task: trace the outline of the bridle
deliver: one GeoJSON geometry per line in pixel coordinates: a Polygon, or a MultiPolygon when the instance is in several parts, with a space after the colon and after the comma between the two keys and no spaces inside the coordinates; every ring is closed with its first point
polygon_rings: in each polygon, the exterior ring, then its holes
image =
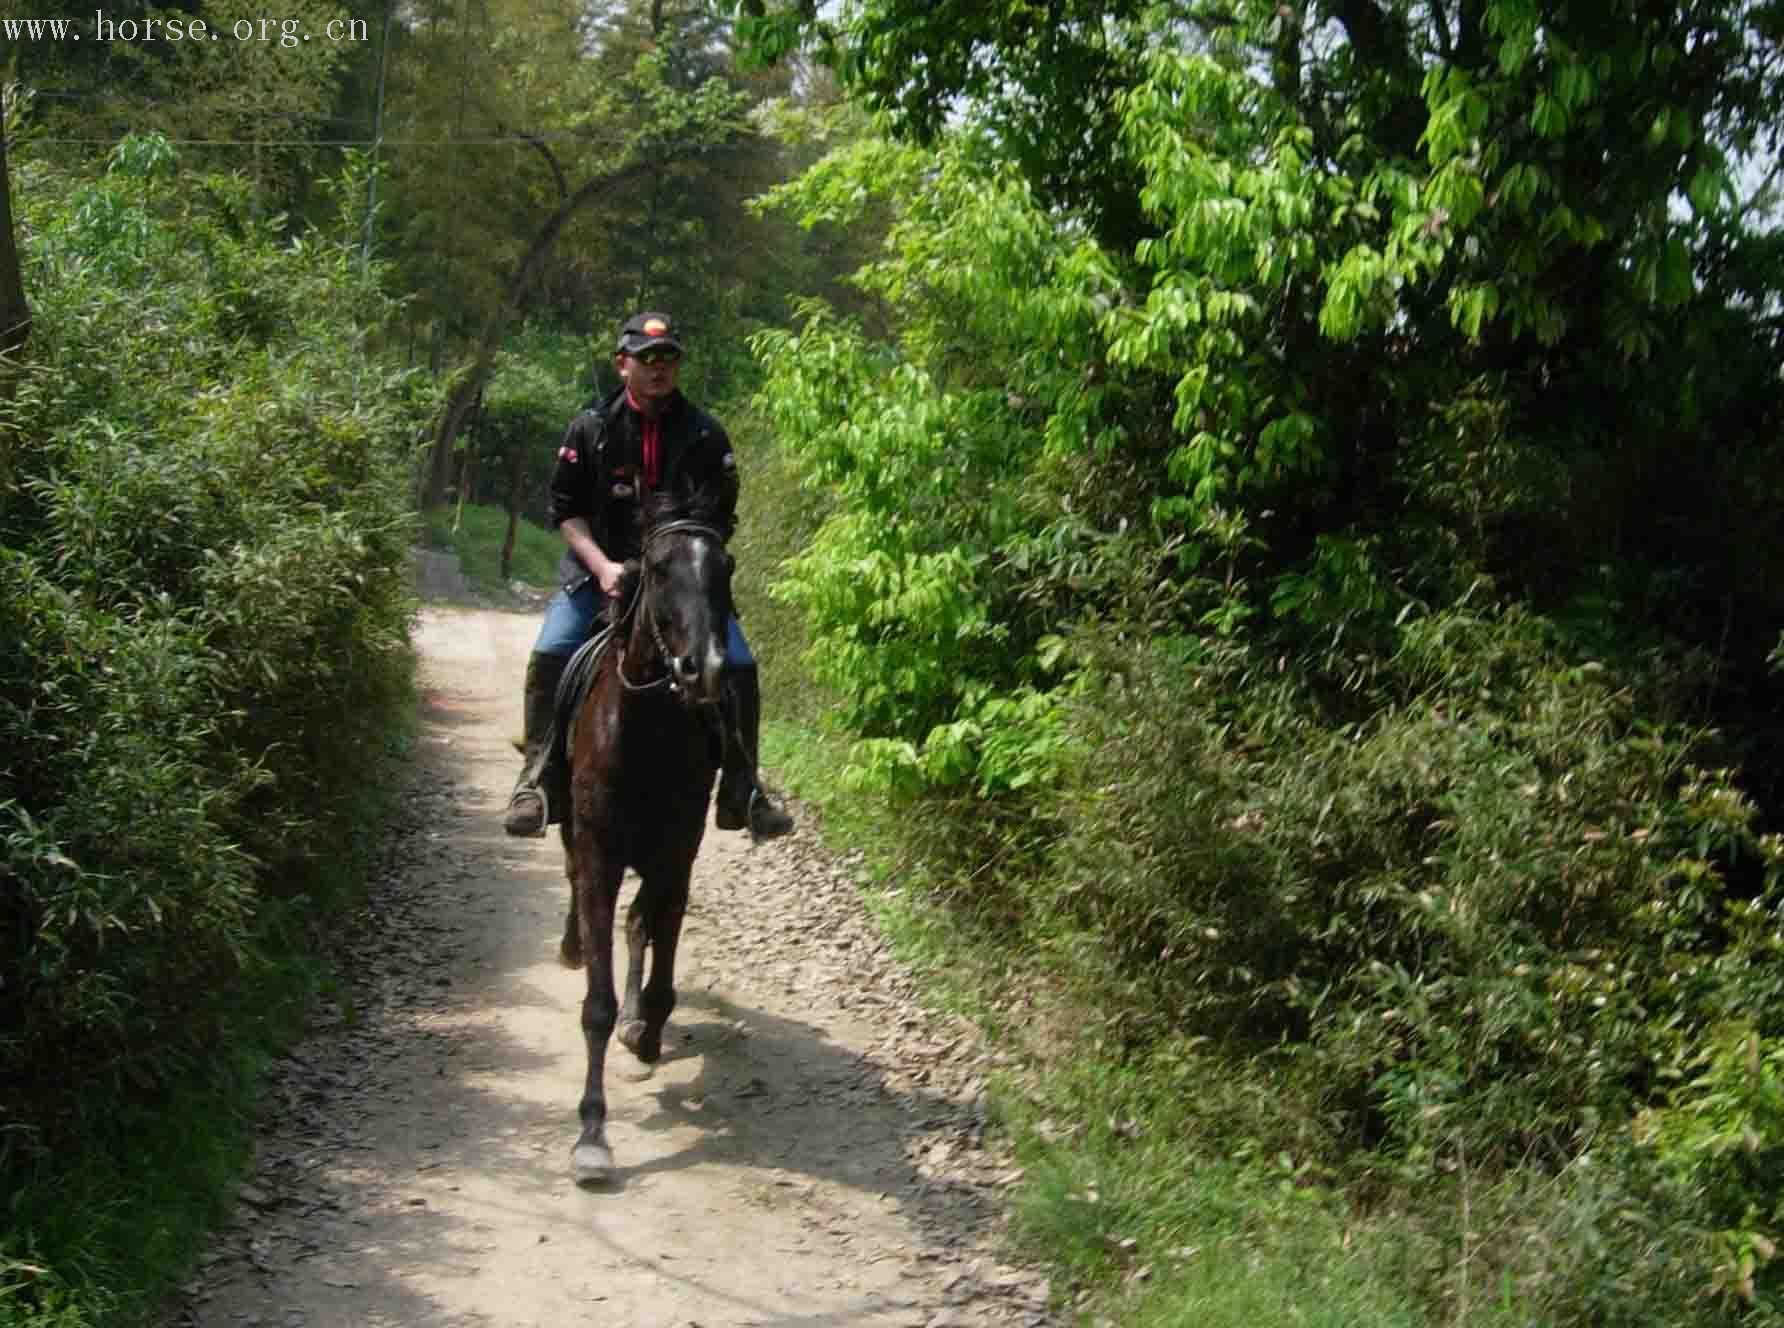
{"type": "MultiPolygon", "coordinates": [[[[645,594],[645,576],[640,573],[632,599],[616,623],[616,631],[623,631],[641,608],[663,671],[662,676],[649,681],[635,683],[626,676],[624,636],[619,636],[617,652],[617,673],[622,687],[629,692],[649,692],[665,686],[672,694],[679,693],[674,657],[663,638],[653,603],[645,594]]],[[[723,552],[725,539],[721,531],[707,523],[691,519],[675,519],[653,527],[645,534],[642,553],[647,556],[653,542],[668,535],[691,534],[712,539],[723,552]]]]}

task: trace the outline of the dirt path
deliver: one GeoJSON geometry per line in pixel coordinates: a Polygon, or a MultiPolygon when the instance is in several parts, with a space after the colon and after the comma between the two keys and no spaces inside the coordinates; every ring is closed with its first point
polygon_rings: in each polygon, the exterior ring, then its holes
{"type": "Polygon", "coordinates": [[[418,634],[426,693],[412,783],[386,868],[347,942],[356,978],[281,1072],[234,1226],[220,1233],[173,1323],[218,1328],[252,1325],[610,1325],[633,1328],[1048,1324],[1045,1281],[995,1261],[997,1201],[1011,1165],[983,1147],[982,1076],[988,1067],[970,1031],[922,1016],[858,906],[844,868],[827,860],[806,826],[787,840],[752,848],[740,834],[709,831],[698,863],[664,1060],[648,1078],[617,1045],[608,1063],[617,1182],[597,1191],[576,1188],[567,1167],[584,1058],[576,1015],[584,978],[554,963],[566,892],[557,840],[507,840],[498,823],[517,762],[509,740],[520,725],[518,687],[537,616],[441,605],[425,611],[418,634]]]}

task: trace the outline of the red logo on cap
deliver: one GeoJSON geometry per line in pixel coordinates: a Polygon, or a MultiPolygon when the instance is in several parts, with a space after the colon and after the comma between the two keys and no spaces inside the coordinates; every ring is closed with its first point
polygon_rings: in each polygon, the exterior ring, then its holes
{"type": "Polygon", "coordinates": [[[668,331],[668,326],[663,320],[654,318],[646,321],[643,325],[643,330],[647,336],[658,336],[665,335],[668,331]]]}

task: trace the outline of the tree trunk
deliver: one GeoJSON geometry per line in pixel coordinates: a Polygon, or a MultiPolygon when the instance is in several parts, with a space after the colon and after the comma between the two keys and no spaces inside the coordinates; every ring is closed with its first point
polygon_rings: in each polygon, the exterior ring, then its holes
{"type": "MultiPolygon", "coordinates": [[[[15,238],[10,193],[10,181],[3,125],[0,125],[0,356],[9,361],[14,360],[27,342],[31,326],[31,315],[24,289],[15,238]]],[[[0,371],[10,377],[10,366],[0,371]]]]}
{"type": "Polygon", "coordinates": [[[508,520],[506,532],[501,552],[500,573],[504,586],[510,581],[513,551],[516,543],[520,513],[524,497],[525,453],[521,445],[517,444],[512,447],[506,498],[508,520]]]}
{"type": "Polygon", "coordinates": [[[464,511],[467,504],[471,499],[471,492],[475,474],[475,451],[470,447],[466,447],[462,457],[457,488],[457,496],[452,531],[456,535],[461,528],[464,511]]]}
{"type": "MultiPolygon", "coordinates": [[[[4,117],[0,113],[0,405],[10,402],[13,396],[20,358],[31,328],[31,314],[25,294],[15,240],[10,195],[9,174],[5,146],[4,117]]],[[[13,427],[7,416],[0,416],[0,487],[11,479],[14,449],[13,427]]]]}

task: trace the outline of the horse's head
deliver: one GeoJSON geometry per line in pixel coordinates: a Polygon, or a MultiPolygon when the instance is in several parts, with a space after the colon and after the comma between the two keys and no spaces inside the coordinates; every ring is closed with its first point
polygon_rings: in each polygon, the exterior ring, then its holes
{"type": "Polygon", "coordinates": [[[644,510],[638,622],[634,624],[634,639],[649,642],[676,693],[687,703],[715,704],[719,699],[731,609],[730,560],[725,547],[719,497],[701,493],[688,498],[664,494],[654,495],[644,510]]]}

